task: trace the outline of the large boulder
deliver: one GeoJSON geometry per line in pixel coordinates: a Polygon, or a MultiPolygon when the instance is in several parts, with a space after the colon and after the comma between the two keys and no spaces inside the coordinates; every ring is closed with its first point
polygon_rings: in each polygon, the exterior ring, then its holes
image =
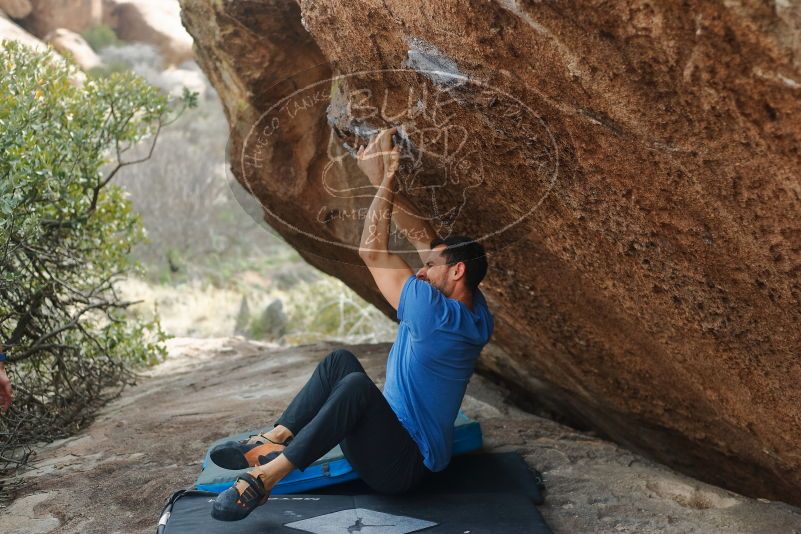
{"type": "Polygon", "coordinates": [[[102,17],[102,0],[29,0],[32,8],[31,12],[23,22],[25,27],[35,35],[43,37],[55,30],[61,28],[65,28],[75,32],[81,33],[90,27],[101,23],[102,17]]]}
{"type": "Polygon", "coordinates": [[[47,51],[47,45],[7,18],[0,16],[0,42],[7,40],[17,41],[40,51],[47,51]]]}
{"type": "Polygon", "coordinates": [[[100,57],[94,51],[82,36],[64,28],[60,28],[50,33],[45,39],[50,44],[61,54],[72,58],[75,63],[82,69],[86,71],[99,66],[102,64],[100,57]]]}
{"type": "Polygon", "coordinates": [[[31,13],[32,7],[29,0],[0,0],[0,13],[4,13],[9,17],[15,19],[20,19],[26,17],[31,13]]]}
{"type": "Polygon", "coordinates": [[[192,39],[182,25],[180,17],[180,7],[177,0],[104,0],[104,23],[115,29],[119,38],[126,41],[147,43],[156,47],[162,54],[168,64],[176,65],[193,58],[192,39]]]}
{"type": "Polygon", "coordinates": [[[195,39],[197,58],[222,98],[231,128],[230,156],[234,175],[263,205],[266,220],[314,266],[339,278],[394,317],[355,253],[372,190],[348,156],[359,135],[389,124],[400,125],[407,149],[398,181],[410,199],[443,233],[465,233],[481,239],[492,256],[483,290],[497,321],[494,342],[482,355],[481,369],[513,385],[520,400],[550,409],[693,475],[753,495],[801,503],[801,271],[801,21],[794,3],[612,1],[544,2],[442,0],[408,3],[373,0],[229,0],[182,0],[184,22],[195,39]]]}

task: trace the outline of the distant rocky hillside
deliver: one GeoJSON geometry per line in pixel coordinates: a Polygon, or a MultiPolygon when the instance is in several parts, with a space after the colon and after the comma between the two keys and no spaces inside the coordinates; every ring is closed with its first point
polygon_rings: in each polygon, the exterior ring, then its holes
{"type": "Polygon", "coordinates": [[[444,233],[464,233],[479,237],[491,253],[491,271],[482,287],[496,317],[496,337],[482,359],[483,370],[497,375],[532,399],[548,405],[630,447],[704,479],[754,495],[801,503],[801,329],[801,16],[798,2],[658,2],[635,0],[561,2],[495,1],[182,0],[184,23],[195,40],[196,56],[222,98],[232,131],[231,162],[235,177],[262,202],[266,218],[310,263],[344,281],[391,316],[395,315],[360,264],[355,250],[372,190],[349,156],[359,135],[390,125],[400,126],[405,149],[399,181],[410,200],[444,233]]]}
{"type": "Polygon", "coordinates": [[[56,2],[52,0],[0,0],[0,40],[8,39],[21,41],[32,46],[44,48],[44,43],[51,44],[57,51],[70,55],[81,68],[87,70],[100,65],[100,60],[81,34],[93,27],[103,26],[113,30],[122,41],[147,43],[154,46],[162,55],[168,65],[176,65],[193,58],[191,38],[180,23],[180,8],[177,0],[66,0],[56,2]]]}

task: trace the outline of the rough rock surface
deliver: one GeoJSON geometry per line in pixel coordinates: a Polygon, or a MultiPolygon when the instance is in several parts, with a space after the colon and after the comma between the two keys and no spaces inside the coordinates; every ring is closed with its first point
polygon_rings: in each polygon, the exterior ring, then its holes
{"type": "Polygon", "coordinates": [[[100,24],[102,17],[102,0],[30,0],[32,12],[22,21],[24,26],[35,35],[42,37],[59,28],[64,28],[80,33],[92,26],[100,24]]]}
{"type": "MultiPolygon", "coordinates": [[[[175,490],[192,484],[199,470],[201,457],[209,443],[225,435],[264,424],[275,419],[312,372],[319,359],[340,345],[324,343],[282,349],[231,338],[213,339],[178,339],[170,341],[170,358],[104,410],[100,417],[83,433],[50,445],[37,455],[33,467],[8,484],[2,493],[13,500],[0,512],[0,531],[7,533],[152,533],[164,500],[175,490]]],[[[546,503],[539,508],[556,533],[692,533],[729,532],[762,534],[768,532],[801,533],[801,510],[784,504],[750,499],[688,478],[605,441],[515,409],[504,402],[507,392],[479,377],[472,378],[462,409],[482,423],[486,450],[519,452],[543,474],[547,488],[546,503]]],[[[389,344],[349,346],[377,382],[382,383],[389,344]]]]}
{"type": "Polygon", "coordinates": [[[21,43],[38,50],[43,51],[47,50],[47,45],[40,40],[23,29],[12,21],[7,18],[0,16],[0,42],[7,40],[19,41],[21,43]]]}
{"type": "Polygon", "coordinates": [[[168,64],[176,65],[193,58],[192,39],[181,24],[179,3],[175,0],[103,0],[103,21],[115,30],[118,36],[125,41],[146,43],[155,46],[163,55],[168,64]]]}
{"type": "Polygon", "coordinates": [[[8,17],[16,19],[24,18],[31,13],[32,7],[29,0],[0,0],[0,12],[5,13],[8,17]]]}
{"type": "Polygon", "coordinates": [[[84,70],[89,70],[99,66],[103,63],[100,58],[81,35],[61,27],[46,36],[45,40],[55,48],[60,54],[70,56],[79,67],[84,70]]]}
{"type": "Polygon", "coordinates": [[[234,175],[264,204],[266,220],[312,264],[341,279],[388,314],[393,315],[354,253],[372,191],[342,144],[381,125],[401,125],[409,146],[398,181],[414,203],[441,231],[478,236],[493,256],[483,290],[496,316],[496,334],[480,365],[532,397],[628,446],[694,475],[750,494],[801,503],[801,329],[801,4],[794,2],[655,2],[648,0],[584,1],[569,3],[497,0],[487,2],[362,0],[182,0],[184,23],[195,39],[197,57],[223,100],[232,131],[231,158],[234,175]]]}

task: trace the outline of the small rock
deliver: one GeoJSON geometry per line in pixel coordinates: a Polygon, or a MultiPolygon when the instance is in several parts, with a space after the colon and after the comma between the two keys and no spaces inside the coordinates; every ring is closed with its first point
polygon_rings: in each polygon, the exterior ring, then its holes
{"type": "Polygon", "coordinates": [[[94,51],[82,36],[72,31],[65,28],[58,28],[47,35],[45,40],[53,46],[57,51],[63,55],[69,55],[78,66],[85,71],[98,67],[102,64],[100,57],[94,51]]]}
{"type": "Polygon", "coordinates": [[[288,319],[283,309],[283,302],[279,299],[275,299],[267,305],[259,317],[250,322],[249,331],[251,337],[258,339],[275,339],[285,335],[287,326],[288,319]]]}
{"type": "Polygon", "coordinates": [[[247,332],[248,326],[251,320],[251,316],[249,304],[246,296],[243,296],[241,300],[239,310],[235,322],[234,331],[234,335],[243,336],[247,337],[247,332]]]}

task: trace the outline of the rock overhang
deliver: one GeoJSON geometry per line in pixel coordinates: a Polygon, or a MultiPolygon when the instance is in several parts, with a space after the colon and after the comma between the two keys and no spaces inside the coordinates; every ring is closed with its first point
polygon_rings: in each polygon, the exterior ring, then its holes
{"type": "Polygon", "coordinates": [[[456,2],[379,5],[373,2],[184,2],[184,18],[206,72],[220,93],[237,87],[246,111],[226,110],[234,122],[232,151],[246,149],[246,131],[273,105],[299,87],[319,83],[341,100],[319,101],[304,118],[266,144],[261,169],[233,169],[237,179],[248,183],[265,208],[265,217],[309,262],[341,279],[389,315],[395,316],[360,265],[354,248],[362,231],[357,217],[318,217],[321,205],[333,212],[358,214],[371,197],[342,144],[383,125],[402,123],[410,157],[404,170],[409,198],[444,231],[485,236],[526,214],[499,239],[486,241],[492,269],[482,286],[497,319],[493,350],[486,350],[480,365],[536,398],[589,423],[613,439],[708,480],[749,493],[791,501],[801,482],[801,458],[794,444],[801,437],[797,322],[801,319],[801,165],[798,151],[801,119],[798,89],[785,80],[798,80],[797,23],[784,12],[690,2],[686,9],[640,1],[619,1],[605,11],[590,2],[561,7],[500,2],[466,6],[456,2]],[[353,89],[366,88],[403,111],[368,119],[352,114],[353,89]],[[449,96],[452,131],[439,125],[439,138],[421,126],[436,103],[422,94],[449,96]],[[463,158],[442,158],[458,130],[468,139],[463,158]],[[512,95],[523,104],[515,114],[502,96],[512,95]],[[470,90],[482,83],[495,89],[495,95],[470,90]],[[353,74],[369,72],[355,87],[353,74]],[[349,84],[329,83],[350,76],[349,84]]]}

